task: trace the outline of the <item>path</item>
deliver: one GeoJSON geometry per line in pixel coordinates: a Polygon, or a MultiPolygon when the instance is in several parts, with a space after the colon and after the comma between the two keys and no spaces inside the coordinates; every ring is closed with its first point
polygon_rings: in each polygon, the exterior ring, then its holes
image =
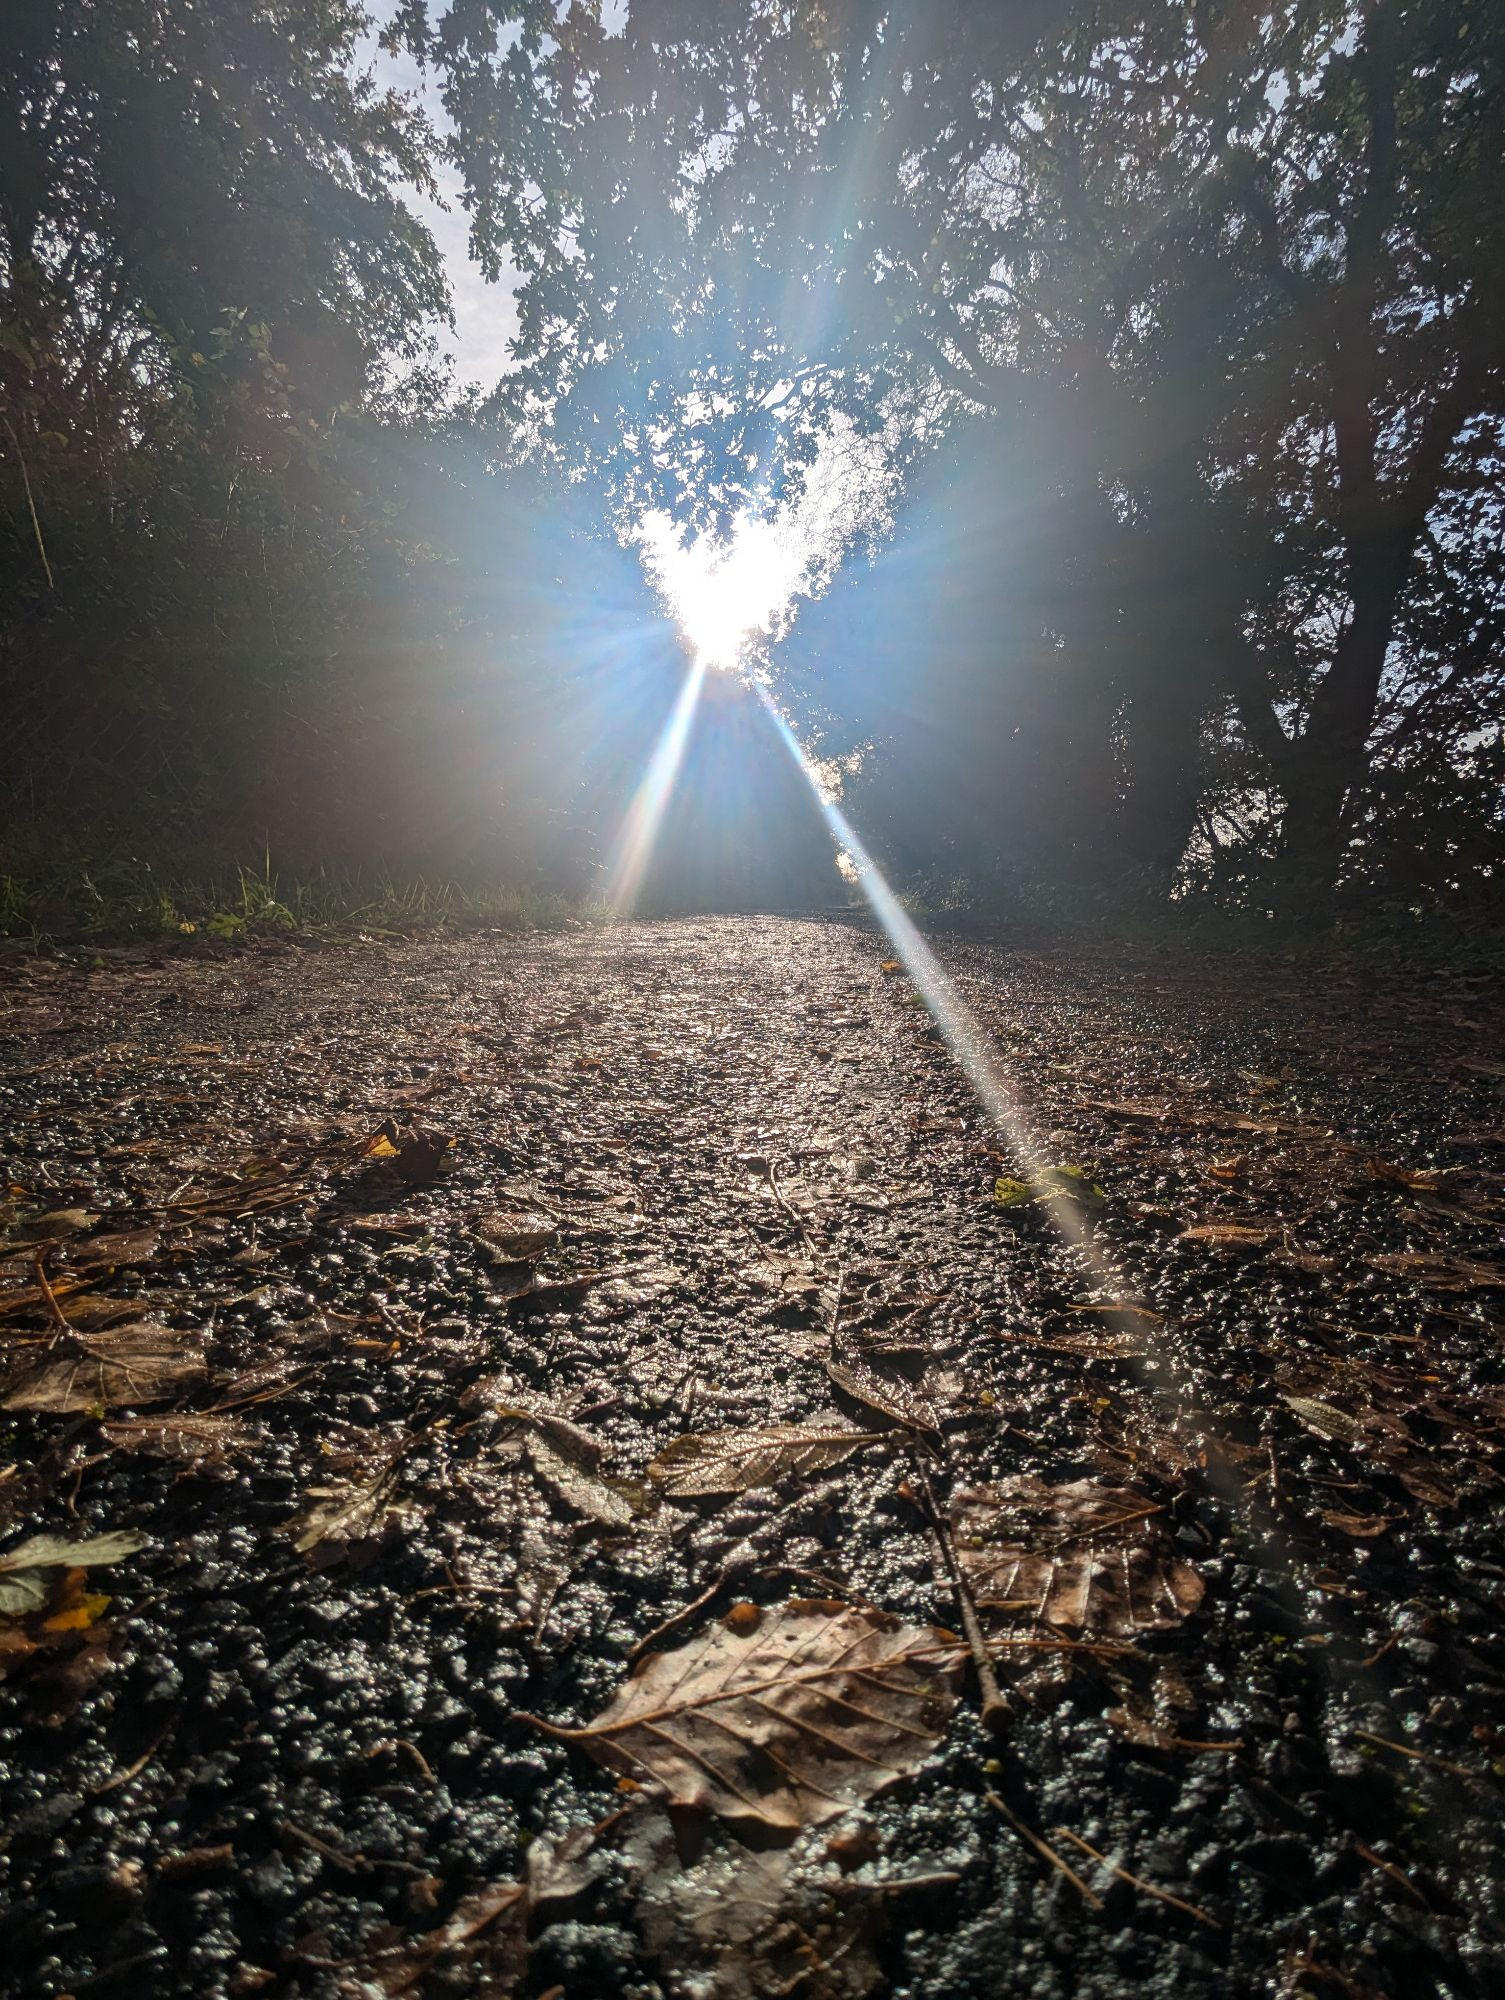
{"type": "MultiPolygon", "coordinates": [[[[1031,951],[953,940],[944,957],[999,1049],[1108,1264],[1092,1270],[1052,1224],[1055,1190],[994,1191],[1015,1170],[879,936],[855,924],[727,917],[544,937],[264,951],[220,960],[6,960],[0,1098],[8,1195],[0,1279],[18,1454],[0,1483],[6,1540],[129,1533],[142,1547],[27,1572],[32,1596],[0,1635],[12,1699],[4,1736],[4,1959],[17,1994],[274,1994],[857,1995],[1482,1994],[1505,1973],[1500,1832],[1505,1710],[1500,1597],[1500,1037],[1486,987],[1171,952],[1031,951]],[[734,1839],[721,1810],[693,1817],[701,1852],[674,1852],[653,1797],[534,1724],[588,1725],[619,1698],[635,1648],[656,1630],[711,1674],[738,1630],[774,1647],[789,1597],[895,1613],[925,1687],[904,1733],[887,1667],[870,1674],[867,1748],[811,1767],[844,1800],[876,1757],[900,1782],[784,1846],[734,1839]],[[881,1439],[815,1450],[743,1492],[675,1497],[674,1439],[814,1422],[881,1439]],[[962,1621],[946,1563],[959,1558],[984,1600],[1004,1550],[1014,1608],[981,1612],[1012,1716],[1001,1739],[981,1730],[970,1663],[937,1669],[931,1630],[962,1621]]],[[[793,1725],[773,1690],[766,1752],[736,1751],[756,1813],[808,1766],[815,1736],[849,1725],[855,1684],[793,1725]]]]}

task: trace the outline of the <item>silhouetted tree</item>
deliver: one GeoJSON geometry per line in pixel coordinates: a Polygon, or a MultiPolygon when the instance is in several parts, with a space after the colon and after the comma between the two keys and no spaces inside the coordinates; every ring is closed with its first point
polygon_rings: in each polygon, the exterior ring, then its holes
{"type": "MultiPolygon", "coordinates": [[[[658,503],[711,523],[786,490],[838,409],[918,452],[954,412],[990,415],[1004,484],[1012,461],[1029,466],[1034,504],[1071,520],[1093,593],[1064,591],[1054,645],[1091,699],[1109,793],[1096,811],[1106,858],[1168,875],[1195,828],[1210,755],[1236,739],[1268,788],[1289,894],[1329,886],[1372,818],[1368,788],[1388,679],[1434,645],[1443,577],[1499,572],[1486,490],[1497,472],[1505,391],[1502,271],[1505,18],[1486,0],[1296,0],[1258,11],[1226,0],[979,7],[964,0],[814,0],[800,5],[631,0],[624,17],[521,0],[500,35],[494,9],[409,7],[405,30],[443,65],[483,256],[511,255],[523,269],[521,359],[507,402],[543,453],[589,474],[623,511],[658,503]]],[[[1498,686],[1498,667],[1443,665],[1457,770],[1498,686]]],[[[1460,621],[1443,646],[1479,658],[1478,631],[1460,621]]],[[[1412,735],[1442,714],[1427,698],[1412,735]]]]}

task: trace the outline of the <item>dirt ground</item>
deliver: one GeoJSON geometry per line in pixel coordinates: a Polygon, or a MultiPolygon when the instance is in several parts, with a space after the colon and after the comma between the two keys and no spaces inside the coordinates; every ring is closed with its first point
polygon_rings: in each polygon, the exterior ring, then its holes
{"type": "Polygon", "coordinates": [[[991,1125],[882,934],[854,922],[741,917],[462,940],[163,956],[141,948],[0,960],[0,1316],[9,1443],[1,1476],[0,1989],[19,1995],[499,1995],[730,2000],[1164,1995],[1481,1996],[1505,1984],[1505,1704],[1500,1000],[1480,981],[1166,948],[940,938],[939,952],[1027,1110],[1039,1156],[991,1125]]]}

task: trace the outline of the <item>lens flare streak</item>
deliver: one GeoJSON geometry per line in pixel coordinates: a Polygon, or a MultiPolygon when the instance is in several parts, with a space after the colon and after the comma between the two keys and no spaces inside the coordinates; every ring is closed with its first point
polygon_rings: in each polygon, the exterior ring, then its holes
{"type": "Polygon", "coordinates": [[[608,904],[616,915],[630,912],[639,894],[665,810],[682,763],[692,723],[709,666],[703,656],[694,662],[666,721],[643,778],[624,817],[607,891],[608,904]]]}

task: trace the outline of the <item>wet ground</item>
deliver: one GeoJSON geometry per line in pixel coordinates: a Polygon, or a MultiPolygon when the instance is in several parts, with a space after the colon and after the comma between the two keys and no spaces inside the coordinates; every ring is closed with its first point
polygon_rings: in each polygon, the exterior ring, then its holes
{"type": "Polygon", "coordinates": [[[938,940],[944,960],[1005,1061],[1054,1174],[1032,1172],[979,1108],[882,936],[854,923],[726,917],[555,935],[166,958],[143,951],[6,958],[0,1002],[0,1313],[12,1444],[0,1480],[0,1658],[4,1687],[1,1987],[18,1995],[499,1994],[734,2000],[747,1996],[1485,1995],[1505,1982],[1505,1715],[1500,1007],[1483,983],[1185,951],[938,940]],[[982,1723],[983,1663],[1007,1712],[982,1723]]]}

